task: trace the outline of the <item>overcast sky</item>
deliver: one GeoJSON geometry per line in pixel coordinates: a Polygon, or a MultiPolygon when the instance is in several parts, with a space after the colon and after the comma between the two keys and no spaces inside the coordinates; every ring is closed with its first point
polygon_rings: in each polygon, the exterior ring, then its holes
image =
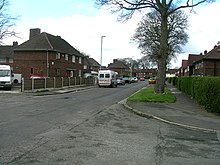
{"type": "MultiPolygon", "coordinates": [[[[59,35],[74,47],[87,54],[91,57],[100,62],[101,50],[101,36],[106,36],[103,40],[103,51],[102,58],[103,56],[102,64],[106,66],[116,58],[125,58],[129,57],[135,59],[140,59],[141,55],[140,52],[130,40],[133,35],[139,21],[140,21],[141,15],[136,15],[126,23],[117,22],[117,15],[113,15],[107,10],[99,10],[95,7],[94,0],[9,0],[10,2],[9,10],[12,15],[19,15],[20,17],[16,24],[16,32],[18,32],[21,39],[17,38],[10,38],[4,41],[4,44],[10,45],[14,41],[18,41],[20,44],[28,40],[29,36],[29,29],[34,28],[40,28],[42,32],[46,32],[56,36],[59,35]]],[[[190,14],[188,32],[189,37],[189,42],[184,48],[184,53],[178,56],[176,62],[172,62],[172,67],[180,67],[182,59],[187,59],[187,55],[190,53],[198,54],[206,50],[210,51],[219,40],[220,42],[220,24],[219,20],[220,12],[220,0],[216,2],[205,6],[203,5],[195,8],[196,13],[191,13],[186,9],[186,13],[190,14]]]]}

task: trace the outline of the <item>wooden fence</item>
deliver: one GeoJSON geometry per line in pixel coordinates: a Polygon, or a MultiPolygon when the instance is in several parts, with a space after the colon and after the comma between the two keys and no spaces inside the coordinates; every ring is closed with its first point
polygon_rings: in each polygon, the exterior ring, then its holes
{"type": "Polygon", "coordinates": [[[56,88],[60,88],[73,86],[82,85],[88,86],[90,85],[94,85],[98,82],[97,81],[94,77],[83,78],[85,77],[55,77],[51,78],[40,78],[34,79],[36,78],[26,79],[22,78],[22,82],[21,89],[22,87],[21,91],[32,91],[41,89],[56,88]]]}

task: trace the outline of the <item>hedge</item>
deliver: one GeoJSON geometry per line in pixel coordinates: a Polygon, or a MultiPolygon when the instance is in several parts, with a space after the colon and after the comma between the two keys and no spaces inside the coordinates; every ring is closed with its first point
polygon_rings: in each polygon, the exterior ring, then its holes
{"type": "Polygon", "coordinates": [[[210,112],[215,112],[220,113],[220,77],[177,77],[175,78],[171,78],[169,81],[181,91],[188,94],[189,95],[197,101],[200,105],[204,106],[207,111],[210,112]]]}

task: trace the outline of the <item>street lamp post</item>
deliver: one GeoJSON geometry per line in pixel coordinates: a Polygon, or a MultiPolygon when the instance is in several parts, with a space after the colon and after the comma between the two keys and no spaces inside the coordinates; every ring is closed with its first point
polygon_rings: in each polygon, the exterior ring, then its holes
{"type": "Polygon", "coordinates": [[[100,71],[102,67],[102,48],[103,42],[103,38],[107,36],[101,36],[101,51],[100,64],[100,71]]]}

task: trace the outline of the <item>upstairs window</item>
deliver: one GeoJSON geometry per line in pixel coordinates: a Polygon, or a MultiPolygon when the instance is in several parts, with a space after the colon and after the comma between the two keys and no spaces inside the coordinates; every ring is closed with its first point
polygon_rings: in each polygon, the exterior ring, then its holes
{"type": "Polygon", "coordinates": [[[82,61],[82,58],[80,56],[79,58],[79,62],[81,65],[82,61]]]}
{"type": "Polygon", "coordinates": [[[76,61],[74,54],[72,57],[72,62],[75,63],[75,59],[76,61]]]}
{"type": "Polygon", "coordinates": [[[60,59],[60,53],[58,51],[56,54],[56,59],[60,59]]]}
{"type": "Polygon", "coordinates": [[[68,54],[65,54],[65,60],[68,61],[68,54]]]}

